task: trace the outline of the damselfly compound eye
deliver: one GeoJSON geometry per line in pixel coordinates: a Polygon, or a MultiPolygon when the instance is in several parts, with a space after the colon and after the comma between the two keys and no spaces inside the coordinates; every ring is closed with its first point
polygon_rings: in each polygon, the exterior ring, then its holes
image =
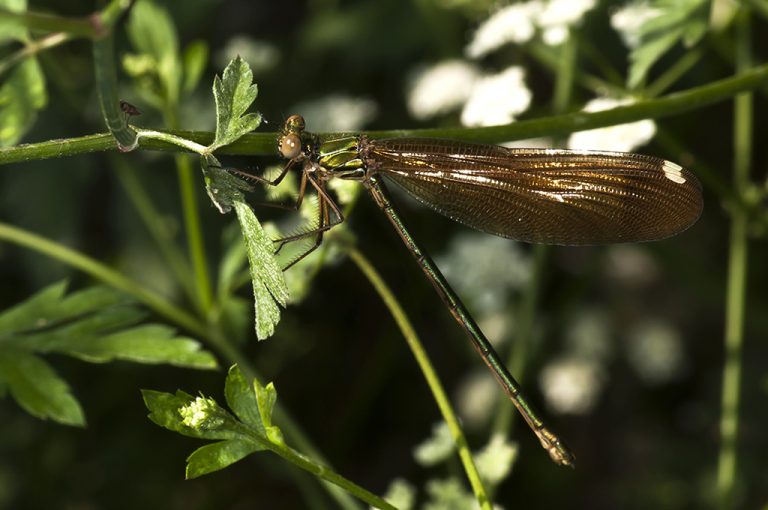
{"type": "Polygon", "coordinates": [[[297,157],[301,154],[301,140],[299,136],[295,134],[286,134],[280,138],[278,146],[279,151],[282,157],[288,159],[293,159],[297,157]]]}
{"type": "Polygon", "coordinates": [[[299,133],[305,129],[305,121],[302,116],[297,114],[293,114],[285,120],[284,129],[284,133],[299,133]]]}

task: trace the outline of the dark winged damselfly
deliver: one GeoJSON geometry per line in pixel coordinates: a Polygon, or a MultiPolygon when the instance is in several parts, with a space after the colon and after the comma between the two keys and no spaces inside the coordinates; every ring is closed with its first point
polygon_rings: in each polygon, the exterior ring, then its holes
{"type": "Polygon", "coordinates": [[[301,170],[298,206],[309,184],[319,196],[319,221],[316,229],[283,239],[282,243],[313,236],[316,242],[297,261],[319,245],[324,232],[343,221],[342,213],[326,190],[327,181],[337,178],[361,182],[387,217],[499,383],[554,461],[560,465],[574,466],[574,456],[533,410],[516,381],[432,260],[419,247],[394,208],[382,176],[395,182],[422,203],[452,219],[481,231],[526,242],[565,245],[587,245],[658,240],[677,234],[692,225],[698,218],[702,209],[701,186],[693,174],[675,163],[655,157],[628,153],[545,149],[519,149],[438,139],[399,138],[375,140],[362,136],[346,136],[322,141],[305,131],[304,119],[296,114],[287,119],[278,142],[279,153],[288,161],[280,175],[272,181],[255,178],[271,185],[278,185],[290,169],[297,167],[301,170]]]}

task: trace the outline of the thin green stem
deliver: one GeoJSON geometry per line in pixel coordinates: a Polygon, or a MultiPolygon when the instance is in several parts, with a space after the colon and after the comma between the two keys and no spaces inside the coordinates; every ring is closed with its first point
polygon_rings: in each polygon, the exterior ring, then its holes
{"type": "MultiPolygon", "coordinates": [[[[717,489],[721,509],[733,508],[737,466],[737,451],[744,322],[748,251],[748,216],[743,210],[736,209],[731,212],[731,229],[727,280],[724,341],[725,349],[722,388],[720,433],[721,439],[718,468],[717,489]]],[[[734,121],[734,189],[742,197],[749,187],[749,171],[751,164],[753,124],[753,107],[752,94],[741,94],[735,98],[734,121]]],[[[738,15],[735,25],[736,33],[736,71],[747,69],[752,61],[749,11],[743,8],[738,15]]]]}
{"type": "Polygon", "coordinates": [[[159,220],[161,215],[153,203],[142,182],[138,179],[136,174],[129,166],[126,160],[119,158],[113,158],[113,162],[117,171],[117,175],[123,188],[150,235],[159,249],[167,265],[174,274],[178,283],[185,291],[189,299],[194,302],[195,298],[195,291],[193,283],[189,277],[191,270],[189,264],[172,240],[172,235],[166,227],[165,223],[159,220]]]}
{"type": "Polygon", "coordinates": [[[103,32],[98,22],[94,17],[75,18],[30,12],[17,12],[11,11],[4,7],[0,7],[0,21],[26,27],[31,31],[54,32],[65,32],[76,37],[84,37],[91,38],[95,37],[103,32]]]}
{"type": "Polygon", "coordinates": [[[204,314],[208,314],[212,308],[213,298],[213,293],[205,250],[195,183],[197,179],[193,172],[189,156],[178,153],[175,158],[179,180],[179,186],[181,195],[183,214],[189,254],[192,264],[197,292],[196,302],[204,314]]]}
{"type": "MultiPolygon", "coordinates": [[[[626,123],[648,118],[662,118],[698,109],[730,98],[737,94],[764,86],[768,81],[768,64],[746,71],[736,76],[658,98],[646,100],[604,111],[594,112],[581,112],[516,122],[510,125],[476,128],[429,129],[376,131],[364,133],[373,138],[386,138],[407,136],[449,138],[491,143],[516,140],[541,136],[559,136],[578,131],[626,123]]],[[[117,149],[116,145],[108,134],[97,134],[78,138],[55,140],[0,149],[0,164],[4,164],[117,149]]],[[[261,133],[249,133],[234,143],[218,150],[216,154],[229,155],[275,155],[275,141],[278,135],[274,132],[261,133]]],[[[207,145],[213,142],[213,132],[161,131],[170,136],[182,137],[197,144],[207,145]]],[[[166,140],[148,138],[140,141],[140,148],[154,150],[177,151],[177,147],[166,140]]]]}
{"type": "Polygon", "coordinates": [[[393,505],[337,473],[330,468],[303,454],[283,444],[279,444],[271,441],[259,435],[250,432],[249,435],[259,445],[266,448],[275,453],[287,461],[313,474],[319,478],[341,488],[365,502],[374,507],[386,510],[398,510],[393,505]]]}
{"type": "Polygon", "coordinates": [[[208,337],[208,330],[206,326],[185,311],[177,307],[160,295],[148,290],[137,282],[126,277],[107,266],[68,247],[11,225],[0,222],[0,239],[5,240],[38,252],[69,265],[115,288],[123,291],[146,305],[161,316],[201,337],[208,337]]]}
{"type": "Polygon", "coordinates": [[[356,248],[350,248],[348,254],[350,258],[367,278],[382,299],[398,325],[420,367],[454,440],[460,458],[472,488],[481,507],[487,510],[492,510],[492,505],[488,498],[486,490],[481,480],[459,422],[441,383],[409,319],[392,292],[370,262],[356,248]]]}
{"type": "Polygon", "coordinates": [[[25,59],[45,50],[58,46],[73,39],[71,35],[63,32],[46,35],[39,39],[26,43],[26,45],[14,53],[4,58],[0,62],[0,77],[14,66],[25,59]]]}
{"type": "MultiPolygon", "coordinates": [[[[591,74],[580,70],[575,77],[575,81],[580,85],[596,94],[604,94],[607,92],[618,94],[624,93],[624,87],[611,83],[591,74]]],[[[529,53],[540,63],[544,65],[553,71],[557,70],[560,63],[558,56],[551,47],[543,44],[533,44],[529,49],[529,53]]]]}
{"type": "Polygon", "coordinates": [[[646,87],[645,92],[646,97],[655,97],[661,94],[678,80],[695,65],[699,62],[704,55],[704,50],[700,46],[684,53],[683,56],[670,66],[652,83],[646,87]]]}

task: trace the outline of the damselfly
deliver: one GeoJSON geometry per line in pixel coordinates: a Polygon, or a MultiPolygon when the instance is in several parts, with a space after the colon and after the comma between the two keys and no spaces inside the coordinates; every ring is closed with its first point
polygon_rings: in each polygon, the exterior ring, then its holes
{"type": "Polygon", "coordinates": [[[582,245],[649,241],[661,239],[680,233],[696,221],[702,209],[701,186],[693,174],[675,163],[656,157],[627,153],[549,149],[518,149],[448,140],[410,138],[370,139],[364,136],[345,136],[323,141],[305,131],[304,119],[297,114],[287,119],[278,141],[279,152],[288,162],[281,173],[272,181],[256,178],[271,185],[279,184],[292,167],[301,169],[298,205],[310,185],[319,196],[319,215],[317,228],[283,239],[283,243],[312,236],[315,242],[299,259],[320,245],[324,232],[343,221],[343,214],[326,189],[327,181],[337,178],[361,182],[387,217],[499,383],[554,461],[561,465],[574,466],[574,456],[555,433],[547,428],[522,393],[519,385],[429,256],[421,250],[396,211],[382,177],[395,182],[422,203],[452,219],[484,232],[531,243],[582,245]]]}

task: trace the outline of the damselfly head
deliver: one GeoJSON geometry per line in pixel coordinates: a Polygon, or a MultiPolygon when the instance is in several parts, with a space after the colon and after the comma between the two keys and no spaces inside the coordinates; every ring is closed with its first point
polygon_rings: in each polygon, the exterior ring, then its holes
{"type": "Polygon", "coordinates": [[[305,121],[303,117],[297,114],[293,114],[286,119],[281,135],[278,139],[278,150],[282,157],[286,159],[293,159],[301,155],[302,149],[302,145],[301,136],[305,128],[305,121]]]}
{"type": "Polygon", "coordinates": [[[284,134],[278,139],[278,149],[282,157],[289,160],[297,157],[301,154],[302,148],[302,144],[300,136],[294,133],[284,134]]]}

